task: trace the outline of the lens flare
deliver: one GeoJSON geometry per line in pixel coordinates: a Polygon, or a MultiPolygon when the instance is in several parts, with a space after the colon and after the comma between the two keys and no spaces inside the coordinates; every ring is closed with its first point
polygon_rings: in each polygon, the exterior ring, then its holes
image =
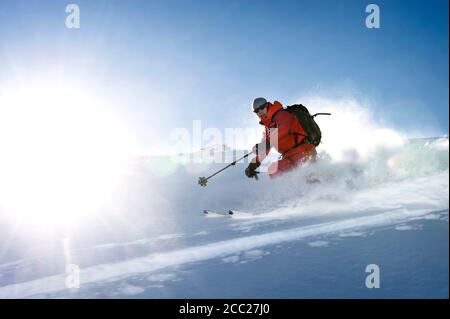
{"type": "Polygon", "coordinates": [[[121,122],[106,107],[106,103],[73,85],[33,84],[3,90],[0,95],[0,215],[43,227],[58,224],[69,224],[74,220],[93,213],[108,199],[113,188],[119,177],[122,161],[131,151],[133,144],[121,122]]]}

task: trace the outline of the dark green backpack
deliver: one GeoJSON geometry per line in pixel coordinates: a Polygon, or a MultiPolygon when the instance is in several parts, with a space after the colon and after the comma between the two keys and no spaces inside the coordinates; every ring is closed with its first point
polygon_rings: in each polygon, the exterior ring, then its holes
{"type": "Polygon", "coordinates": [[[285,110],[289,112],[294,114],[297,118],[307,135],[305,139],[308,142],[316,146],[320,145],[321,139],[321,131],[314,119],[315,116],[320,115],[331,115],[331,113],[318,113],[311,115],[308,110],[304,105],[300,104],[291,105],[286,107],[285,110]]]}

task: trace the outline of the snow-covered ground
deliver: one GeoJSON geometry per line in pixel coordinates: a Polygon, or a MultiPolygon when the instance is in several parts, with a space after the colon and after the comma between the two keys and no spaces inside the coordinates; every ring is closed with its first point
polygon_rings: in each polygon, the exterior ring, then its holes
{"type": "Polygon", "coordinates": [[[449,240],[448,233],[449,181],[449,138],[410,141],[394,149],[377,148],[366,159],[349,154],[337,162],[323,151],[318,161],[274,180],[263,174],[258,182],[243,177],[244,164],[238,164],[210,180],[204,189],[197,184],[197,178],[213,172],[225,164],[192,164],[182,158],[156,157],[139,159],[128,164],[112,200],[98,213],[79,221],[72,226],[29,231],[6,219],[0,220],[0,298],[109,298],[318,298],[429,297],[448,298],[449,240]],[[377,264],[380,271],[380,288],[366,288],[366,265],[377,264]],[[234,209],[251,213],[232,217],[205,217],[202,212],[205,208],[220,211],[234,209]],[[67,264],[77,265],[80,270],[80,288],[67,288],[67,280],[73,273],[65,273],[67,264]]]}

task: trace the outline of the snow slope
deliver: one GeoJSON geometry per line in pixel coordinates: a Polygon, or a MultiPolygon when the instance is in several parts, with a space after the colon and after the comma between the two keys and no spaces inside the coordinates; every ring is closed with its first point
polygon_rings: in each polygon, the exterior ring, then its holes
{"type": "MultiPolygon", "coordinates": [[[[273,181],[263,175],[259,182],[243,178],[244,165],[238,165],[210,180],[206,189],[196,185],[198,176],[205,175],[224,165],[215,163],[191,164],[179,159],[159,158],[140,159],[129,166],[121,188],[97,221],[87,220],[67,229],[45,234],[2,233],[3,240],[0,270],[0,298],[81,298],[110,297],[135,298],[205,297],[209,298],[250,297],[298,298],[307,297],[331,298],[342,297],[448,297],[448,205],[449,201],[448,138],[436,139],[407,141],[398,148],[377,148],[364,158],[355,155],[337,160],[323,152],[318,161],[273,181]],[[365,266],[374,263],[380,266],[382,286],[378,289],[366,289],[365,284],[365,266]],[[205,218],[201,212],[206,208],[217,210],[235,209],[251,212],[256,216],[205,218]],[[69,262],[80,266],[80,289],[67,289],[65,267],[69,262]],[[320,182],[310,183],[312,177],[320,182]]],[[[2,225],[3,229],[10,229],[9,225],[2,225]]]]}

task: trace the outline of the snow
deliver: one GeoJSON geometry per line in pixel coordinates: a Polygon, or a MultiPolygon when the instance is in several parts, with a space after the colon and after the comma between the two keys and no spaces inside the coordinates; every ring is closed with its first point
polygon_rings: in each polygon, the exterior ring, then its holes
{"type": "Polygon", "coordinates": [[[359,232],[357,231],[355,232],[345,232],[338,235],[341,237],[362,237],[367,235],[363,232],[359,232]]]}
{"type": "Polygon", "coordinates": [[[318,240],[320,241],[315,241],[308,243],[309,246],[314,247],[326,247],[330,244],[328,243],[330,242],[324,241],[318,240]]]}
{"type": "MultiPolygon", "coordinates": [[[[401,231],[418,230],[422,229],[422,226],[420,225],[398,225],[394,228],[397,230],[401,231]]],[[[427,219],[429,218],[424,218],[427,219]]]]}
{"type": "MultiPolygon", "coordinates": [[[[258,182],[243,178],[244,165],[238,165],[209,181],[206,189],[196,185],[199,172],[212,172],[223,165],[211,163],[177,167],[172,174],[154,174],[157,167],[147,169],[140,158],[138,168],[132,168],[125,183],[127,190],[119,189],[107,210],[114,210],[117,214],[107,215],[100,221],[89,220],[73,227],[70,232],[32,236],[17,232],[15,241],[3,240],[0,270],[0,298],[14,298],[157,297],[321,297],[328,298],[351,297],[448,297],[448,214],[449,188],[448,139],[421,143],[407,143],[396,151],[375,151],[364,160],[337,161],[322,154],[319,161],[273,181],[264,176],[258,182]],[[381,266],[383,288],[368,292],[364,287],[365,266],[373,263],[381,266]],[[80,289],[66,289],[65,255],[70,255],[71,262],[80,266],[80,289]],[[204,218],[204,208],[220,211],[231,209],[251,213],[236,217],[204,218]],[[61,233],[70,240],[64,252],[60,246],[61,233]],[[321,183],[308,184],[306,178],[313,174],[321,183]],[[227,285],[218,284],[223,278],[227,278],[227,285]],[[339,291],[331,282],[341,283],[339,291]],[[425,158],[433,159],[429,166],[425,158]],[[28,242],[36,243],[31,249],[28,242]]],[[[12,235],[5,232],[2,239],[12,235]]]]}
{"type": "Polygon", "coordinates": [[[151,282],[155,282],[172,281],[177,279],[176,275],[172,273],[164,273],[160,274],[157,274],[147,277],[147,280],[151,282]]]}
{"type": "Polygon", "coordinates": [[[237,263],[239,260],[239,256],[235,255],[234,256],[230,256],[228,257],[222,258],[222,261],[225,263],[237,263]]]}
{"type": "Polygon", "coordinates": [[[125,295],[126,296],[130,296],[137,295],[144,292],[146,290],[140,287],[129,285],[125,285],[127,286],[120,287],[119,294],[125,295]]]}
{"type": "MultiPolygon", "coordinates": [[[[377,227],[400,223],[410,217],[426,216],[429,212],[428,210],[409,211],[399,210],[365,217],[352,218],[345,220],[295,228],[258,235],[249,236],[198,246],[163,253],[151,254],[147,256],[114,263],[99,265],[82,269],[81,280],[82,285],[114,279],[119,280],[124,276],[142,273],[148,273],[169,267],[202,261],[247,251],[247,257],[261,256],[261,252],[253,249],[290,241],[308,238],[356,229],[377,227]]],[[[9,297],[18,298],[31,296],[37,294],[56,292],[64,289],[64,275],[59,275],[38,279],[31,282],[16,284],[0,288],[0,297],[9,297]]],[[[310,246],[323,248],[325,241],[315,241],[310,246]]]]}

